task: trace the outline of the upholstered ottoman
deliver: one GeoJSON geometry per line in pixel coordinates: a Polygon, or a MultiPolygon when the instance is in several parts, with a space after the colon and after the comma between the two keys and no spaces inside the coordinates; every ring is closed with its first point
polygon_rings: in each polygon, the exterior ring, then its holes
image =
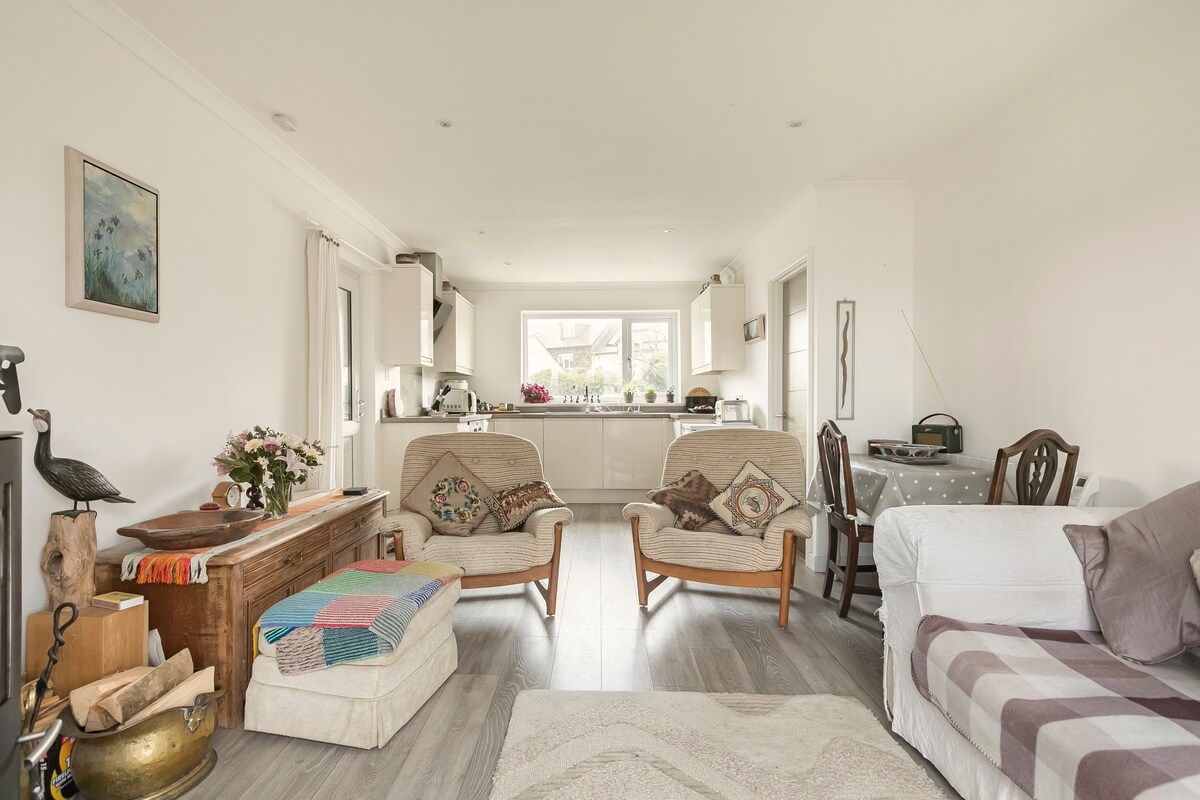
{"type": "Polygon", "coordinates": [[[257,633],[258,651],[246,692],[245,729],[362,748],[382,748],[411,718],[457,668],[457,647],[452,624],[452,610],[460,595],[460,582],[456,579],[437,590],[408,621],[401,641],[393,652],[296,674],[285,674],[281,669],[277,643],[272,642],[265,627],[257,633]]]}

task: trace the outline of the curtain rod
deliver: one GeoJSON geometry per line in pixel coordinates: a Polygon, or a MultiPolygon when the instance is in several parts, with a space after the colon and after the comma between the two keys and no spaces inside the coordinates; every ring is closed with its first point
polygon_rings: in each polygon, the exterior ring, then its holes
{"type": "Polygon", "coordinates": [[[301,212],[299,216],[303,220],[307,227],[320,229],[332,234],[338,239],[339,245],[353,251],[371,263],[377,271],[390,273],[393,269],[391,266],[381,262],[369,254],[345,241],[335,233],[330,231],[307,212],[301,212]]]}

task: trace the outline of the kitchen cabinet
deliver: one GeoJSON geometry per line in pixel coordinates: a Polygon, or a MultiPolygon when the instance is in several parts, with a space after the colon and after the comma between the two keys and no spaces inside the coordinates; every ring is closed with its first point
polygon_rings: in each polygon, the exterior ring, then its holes
{"type": "Polygon", "coordinates": [[[593,489],[602,488],[604,484],[603,448],[604,444],[604,426],[607,420],[578,418],[545,419],[543,430],[544,443],[543,456],[543,467],[547,482],[555,489],[593,489]]]}
{"type": "Polygon", "coordinates": [[[476,311],[474,305],[456,291],[453,298],[453,310],[436,338],[434,345],[434,367],[438,372],[473,375],[475,367],[475,341],[476,311]]]}
{"type": "Polygon", "coordinates": [[[507,417],[500,415],[495,415],[491,421],[493,431],[518,436],[532,442],[538,450],[539,454],[543,454],[543,421],[539,419],[523,419],[507,417]]]}
{"type": "Polygon", "coordinates": [[[418,366],[433,367],[435,358],[432,324],[434,292],[432,271],[420,265],[397,265],[389,274],[380,275],[381,318],[382,322],[381,360],[385,366],[418,366]]]}
{"type": "Polygon", "coordinates": [[[739,370],[745,367],[745,345],[743,333],[745,318],[744,286],[740,285],[718,285],[709,285],[691,304],[691,358],[692,374],[704,374],[729,370],[739,370]]]}
{"type": "Polygon", "coordinates": [[[632,489],[645,490],[659,486],[664,462],[664,424],[671,421],[656,418],[641,419],[606,418],[603,422],[603,489],[632,489]]]}

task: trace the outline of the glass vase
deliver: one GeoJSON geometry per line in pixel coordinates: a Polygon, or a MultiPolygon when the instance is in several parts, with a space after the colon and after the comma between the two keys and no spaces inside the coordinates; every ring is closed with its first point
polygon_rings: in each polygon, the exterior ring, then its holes
{"type": "Polygon", "coordinates": [[[264,490],[265,507],[269,518],[274,519],[279,519],[287,517],[291,498],[292,485],[279,481],[270,488],[264,490]]]}

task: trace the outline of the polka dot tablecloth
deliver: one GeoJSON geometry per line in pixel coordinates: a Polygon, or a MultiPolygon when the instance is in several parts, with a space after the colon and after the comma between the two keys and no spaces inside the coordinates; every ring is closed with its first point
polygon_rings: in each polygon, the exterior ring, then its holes
{"type": "MultiPolygon", "coordinates": [[[[952,505],[985,503],[991,481],[991,469],[953,465],[906,465],[866,455],[850,455],[851,468],[860,522],[868,524],[886,509],[906,505],[952,505]]],[[[808,488],[807,498],[810,510],[817,514],[823,510],[825,497],[819,466],[808,488]]]]}

